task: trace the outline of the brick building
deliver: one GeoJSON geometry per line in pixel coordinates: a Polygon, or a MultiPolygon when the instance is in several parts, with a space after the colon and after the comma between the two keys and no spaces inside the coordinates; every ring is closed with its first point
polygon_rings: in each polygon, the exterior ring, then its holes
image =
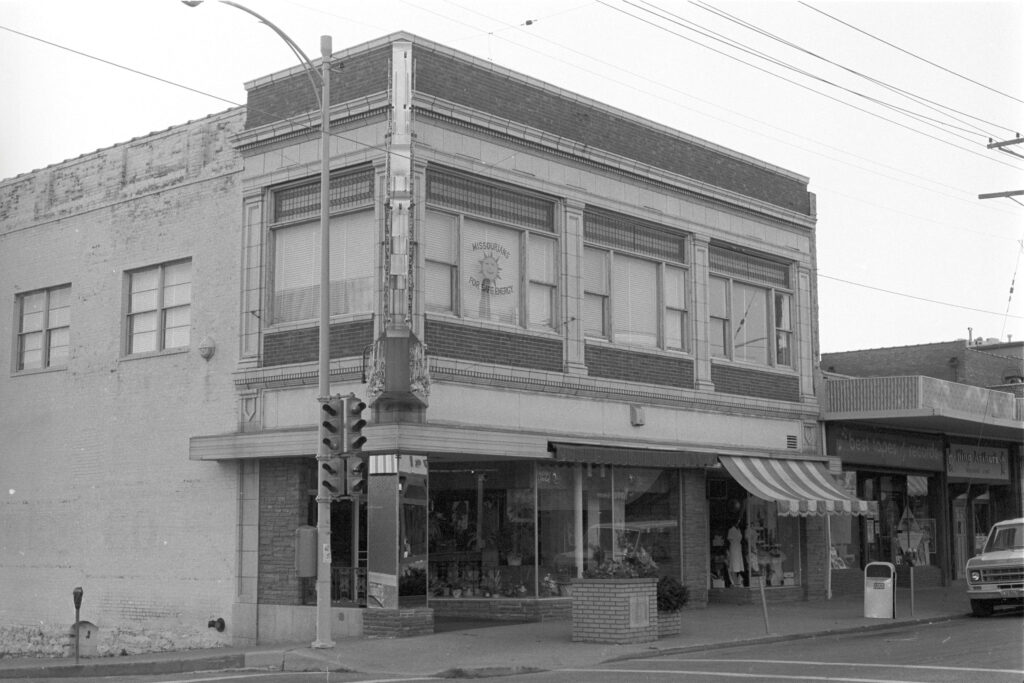
{"type": "MultiPolygon", "coordinates": [[[[330,108],[330,387],[333,394],[355,394],[369,404],[367,435],[360,483],[331,505],[332,627],[336,636],[428,629],[432,613],[538,620],[568,615],[567,582],[601,561],[641,552],[689,586],[692,606],[751,599],[761,575],[771,601],[824,598],[829,574],[826,513],[865,515],[870,507],[832,486],[823,453],[813,369],[817,352],[814,202],[806,178],[402,32],[334,54],[330,108]],[[814,492],[790,489],[801,478],[817,483],[814,492]]],[[[0,564],[0,583],[27,586],[19,600],[0,606],[2,625],[64,624],[70,588],[81,584],[103,635],[183,643],[291,641],[313,637],[315,591],[298,566],[317,512],[319,133],[309,114],[318,107],[307,73],[299,67],[247,83],[248,106],[0,183],[0,280],[11,372],[0,384],[3,476],[12,491],[4,502],[3,546],[20,548],[19,561],[0,564]],[[227,624],[223,635],[206,627],[219,617],[227,624]]]]}
{"type": "Polygon", "coordinates": [[[822,396],[827,452],[841,460],[842,475],[850,491],[879,505],[879,518],[866,522],[834,519],[832,524],[836,591],[845,592],[860,590],[861,567],[869,561],[892,561],[904,575],[913,564],[918,586],[962,578],[966,561],[974,553],[993,523],[1024,514],[1021,450],[1024,434],[1024,343],[977,339],[823,354],[820,365],[825,372],[822,396]]]}
{"type": "Polygon", "coordinates": [[[208,620],[230,616],[237,550],[237,465],[189,461],[189,433],[232,430],[237,426],[237,395],[230,378],[238,363],[238,216],[242,163],[229,140],[242,129],[245,113],[238,108],[0,182],[0,343],[7,368],[0,379],[0,549],[0,652],[60,652],[68,625],[73,622],[72,589],[83,586],[82,618],[100,626],[106,653],[224,643],[224,636],[207,627],[208,620]]]}

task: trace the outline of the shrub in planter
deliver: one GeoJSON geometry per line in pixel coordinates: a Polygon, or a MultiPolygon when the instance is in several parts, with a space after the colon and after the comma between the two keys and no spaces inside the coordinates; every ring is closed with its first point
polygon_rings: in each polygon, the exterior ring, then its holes
{"type": "Polygon", "coordinates": [[[662,576],[659,580],[657,586],[657,603],[659,612],[677,612],[687,604],[688,600],[688,588],[675,578],[670,576],[662,576]]]}

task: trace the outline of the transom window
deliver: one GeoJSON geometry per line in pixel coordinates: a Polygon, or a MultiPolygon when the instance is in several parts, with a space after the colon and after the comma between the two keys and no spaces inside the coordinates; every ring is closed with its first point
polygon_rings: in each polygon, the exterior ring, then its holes
{"type": "Polygon", "coordinates": [[[713,274],[709,279],[709,340],[712,356],[761,365],[792,367],[792,293],[788,290],[790,286],[789,266],[760,257],[712,245],[709,251],[709,264],[713,274]]]}
{"type": "MultiPolygon", "coordinates": [[[[276,223],[272,230],[273,259],[272,292],[272,323],[277,324],[314,320],[319,314],[320,253],[320,188],[318,180],[276,191],[273,197],[272,214],[276,223]]],[[[330,311],[332,315],[373,312],[375,284],[376,222],[373,207],[373,169],[362,169],[332,177],[330,195],[330,311]]]]}
{"type": "Polygon", "coordinates": [[[192,284],[191,277],[191,260],[183,260],[129,272],[129,301],[127,321],[127,354],[135,354],[187,347],[190,341],[192,284]]]}
{"type": "Polygon", "coordinates": [[[541,329],[554,329],[556,316],[557,264],[557,240],[547,233],[554,233],[554,202],[519,191],[455,174],[428,170],[427,185],[428,208],[423,232],[425,259],[425,298],[427,311],[449,313],[463,317],[541,329]]]}
{"type": "Polygon", "coordinates": [[[584,217],[585,248],[583,269],[584,291],[584,328],[586,336],[607,339],[616,343],[684,351],[689,349],[685,256],[685,236],[635,219],[605,212],[587,211],[584,217]]]}
{"type": "Polygon", "coordinates": [[[70,302],[70,284],[57,287],[40,290],[20,295],[17,300],[17,307],[19,320],[16,367],[18,371],[66,366],[69,352],[70,302]]]}

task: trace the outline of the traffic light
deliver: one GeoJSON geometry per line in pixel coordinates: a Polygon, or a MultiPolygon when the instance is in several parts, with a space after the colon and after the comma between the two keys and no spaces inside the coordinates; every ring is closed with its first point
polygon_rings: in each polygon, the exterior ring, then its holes
{"type": "Polygon", "coordinates": [[[368,422],[362,416],[362,412],[366,408],[366,404],[352,393],[344,399],[344,436],[343,453],[359,453],[367,439],[361,432],[368,422]]]}
{"type": "Polygon", "coordinates": [[[342,399],[336,395],[325,400],[321,398],[321,415],[319,431],[321,443],[325,445],[329,454],[337,455],[344,451],[344,438],[343,431],[345,427],[344,404],[342,399]]]}
{"type": "Polygon", "coordinates": [[[346,479],[347,491],[349,495],[365,494],[366,490],[366,479],[367,473],[368,457],[360,455],[348,458],[347,462],[349,466],[346,479]]]}
{"type": "Polygon", "coordinates": [[[331,497],[337,498],[345,494],[346,482],[345,460],[339,456],[332,456],[327,460],[320,462],[320,471],[321,475],[320,480],[321,485],[331,497]]]}
{"type": "Polygon", "coordinates": [[[325,494],[334,497],[343,495],[346,487],[345,480],[346,473],[344,460],[341,456],[344,446],[344,403],[340,396],[333,396],[321,401],[321,410],[319,430],[319,435],[328,457],[319,461],[319,485],[325,494]]]}

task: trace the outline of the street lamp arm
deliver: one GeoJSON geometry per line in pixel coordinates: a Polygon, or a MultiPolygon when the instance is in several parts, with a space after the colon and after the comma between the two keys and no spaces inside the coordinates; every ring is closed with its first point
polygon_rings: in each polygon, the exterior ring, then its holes
{"type": "MultiPolygon", "coordinates": [[[[311,60],[301,48],[282,30],[269,20],[250,8],[231,0],[218,0],[223,4],[233,7],[249,14],[274,31],[288,46],[304,65],[312,86],[313,91],[319,106],[323,106],[320,95],[322,83],[318,82],[321,78],[311,60]]],[[[184,4],[194,8],[200,3],[193,0],[182,0],[184,4]]]]}

